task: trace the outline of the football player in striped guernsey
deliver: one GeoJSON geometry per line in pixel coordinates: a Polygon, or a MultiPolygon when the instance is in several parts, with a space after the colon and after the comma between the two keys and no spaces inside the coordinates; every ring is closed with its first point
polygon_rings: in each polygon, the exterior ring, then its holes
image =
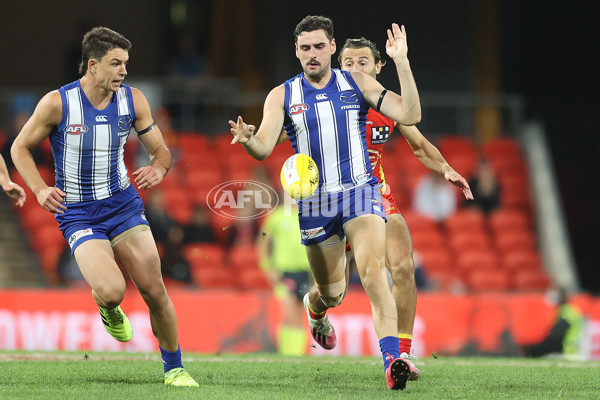
{"type": "Polygon", "coordinates": [[[163,282],[157,248],[144,213],[144,207],[136,189],[130,182],[124,160],[124,146],[133,127],[150,157],[150,164],[133,171],[134,184],[143,190],[158,186],[171,166],[171,156],[160,130],[154,123],[148,102],[140,90],[124,85],[131,44],[123,35],[104,27],[95,27],[85,34],[82,44],[81,78],[45,95],[13,143],[11,154],[17,169],[44,209],[54,214],[84,277],[92,289],[92,295],[98,306],[105,329],[116,339],[123,342],[131,340],[132,328],[120,306],[125,294],[126,282],[115,260],[115,256],[122,262],[149,308],[152,329],[158,341],[164,365],[166,386],[199,386],[181,365],[176,313],[163,282]],[[47,137],[50,141],[56,169],[56,183],[45,182],[37,171],[32,152],[47,137]]]}
{"type": "Polygon", "coordinates": [[[240,142],[250,155],[259,160],[266,158],[279,140],[283,127],[295,152],[309,155],[317,164],[319,172],[319,187],[314,195],[299,202],[299,219],[303,244],[305,245],[315,284],[304,300],[312,336],[324,349],[332,349],[336,344],[335,332],[325,311],[340,304],[344,297],[346,288],[345,267],[345,240],[352,246],[363,286],[371,302],[372,315],[382,354],[388,389],[404,389],[410,373],[410,367],[407,361],[401,358],[397,330],[397,315],[385,268],[385,221],[377,179],[373,176],[365,141],[366,117],[369,108],[373,107],[402,125],[414,125],[420,121],[421,114],[418,90],[410,69],[405,29],[394,23],[388,31],[388,51],[396,62],[402,96],[387,90],[375,79],[363,73],[342,71],[331,67],[332,56],[336,50],[332,20],[321,16],[306,16],[294,30],[296,54],[304,71],[275,88],[268,95],[265,102],[262,122],[256,133],[254,127],[246,124],[241,117],[231,122],[232,143],[240,142]]]}

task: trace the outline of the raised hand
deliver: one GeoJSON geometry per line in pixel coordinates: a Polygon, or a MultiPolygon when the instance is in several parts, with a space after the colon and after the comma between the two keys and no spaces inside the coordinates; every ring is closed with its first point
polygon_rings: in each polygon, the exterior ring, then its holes
{"type": "Polygon", "coordinates": [[[451,168],[447,168],[444,174],[444,178],[449,182],[461,189],[464,195],[467,200],[473,200],[474,198],[469,185],[465,179],[461,175],[451,168]]]}
{"type": "Polygon", "coordinates": [[[16,205],[22,207],[26,199],[26,194],[23,188],[19,185],[13,182],[9,182],[5,185],[2,185],[2,188],[8,196],[17,200],[16,205]]]}
{"type": "Polygon", "coordinates": [[[391,58],[395,60],[401,58],[407,57],[408,50],[406,32],[403,24],[400,28],[398,24],[394,23],[391,30],[389,28],[387,31],[388,38],[386,42],[386,52],[391,58]]]}
{"type": "Polygon", "coordinates": [[[243,144],[247,142],[254,135],[255,127],[254,125],[248,125],[244,123],[242,117],[238,116],[237,122],[230,120],[229,123],[231,127],[230,130],[233,136],[231,143],[232,144],[238,143],[243,144]]]}

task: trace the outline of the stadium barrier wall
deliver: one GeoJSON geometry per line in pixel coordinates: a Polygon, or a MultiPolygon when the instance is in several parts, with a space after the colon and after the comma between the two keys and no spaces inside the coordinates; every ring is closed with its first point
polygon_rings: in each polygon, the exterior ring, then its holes
{"type": "MultiPolygon", "coordinates": [[[[519,294],[452,295],[423,293],[419,295],[413,338],[413,349],[416,356],[443,355],[493,355],[516,356],[520,345],[533,343],[542,339],[548,331],[555,317],[555,309],[547,300],[543,293],[519,294]]],[[[9,290],[0,290],[0,349],[98,351],[157,352],[157,344],[152,334],[146,306],[137,291],[128,291],[122,306],[132,323],[134,334],[130,343],[119,343],[105,332],[89,290],[9,290]]],[[[178,314],[181,347],[186,352],[211,353],[275,352],[275,340],[278,323],[281,319],[280,304],[270,292],[197,291],[171,290],[170,294],[178,314]]],[[[334,355],[379,356],[379,346],[371,320],[370,303],[362,291],[351,291],[341,305],[328,313],[336,329],[339,344],[333,351],[325,351],[313,343],[306,352],[313,355],[334,355]]],[[[582,295],[579,302],[587,317],[586,330],[582,343],[582,359],[600,360],[600,299],[582,295]]]]}

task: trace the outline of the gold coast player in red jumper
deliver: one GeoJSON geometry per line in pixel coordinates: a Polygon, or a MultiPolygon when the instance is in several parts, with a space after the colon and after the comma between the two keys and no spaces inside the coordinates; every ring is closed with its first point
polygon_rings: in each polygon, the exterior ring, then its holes
{"type": "MultiPolygon", "coordinates": [[[[390,187],[385,180],[382,163],[382,154],[384,145],[395,126],[395,122],[371,108],[367,116],[367,128],[366,137],[373,175],[379,179],[385,214],[388,221],[386,225],[386,264],[392,276],[392,293],[396,304],[401,356],[408,361],[411,369],[409,380],[417,380],[420,376],[420,372],[413,362],[411,356],[412,333],[416,309],[417,293],[414,275],[414,269],[412,241],[406,222],[400,213],[393,198],[390,187]]],[[[428,141],[415,126],[405,126],[399,125],[399,129],[420,161],[430,169],[444,175],[445,179],[461,189],[467,199],[473,199],[472,193],[466,180],[447,163],[437,148],[428,141]]],[[[340,51],[338,59],[342,70],[363,72],[374,78],[379,74],[384,63],[374,43],[364,38],[348,39],[340,51]]],[[[351,251],[347,246],[347,264],[352,258],[351,251]]]]}

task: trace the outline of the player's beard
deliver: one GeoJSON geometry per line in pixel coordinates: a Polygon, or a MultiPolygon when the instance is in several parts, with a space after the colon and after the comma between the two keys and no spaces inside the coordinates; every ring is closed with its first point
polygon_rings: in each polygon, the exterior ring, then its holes
{"type": "Polygon", "coordinates": [[[318,81],[326,75],[329,69],[329,64],[323,65],[325,64],[320,63],[317,65],[321,68],[319,69],[310,71],[308,67],[309,67],[308,62],[304,70],[305,75],[314,81],[318,81]]]}

